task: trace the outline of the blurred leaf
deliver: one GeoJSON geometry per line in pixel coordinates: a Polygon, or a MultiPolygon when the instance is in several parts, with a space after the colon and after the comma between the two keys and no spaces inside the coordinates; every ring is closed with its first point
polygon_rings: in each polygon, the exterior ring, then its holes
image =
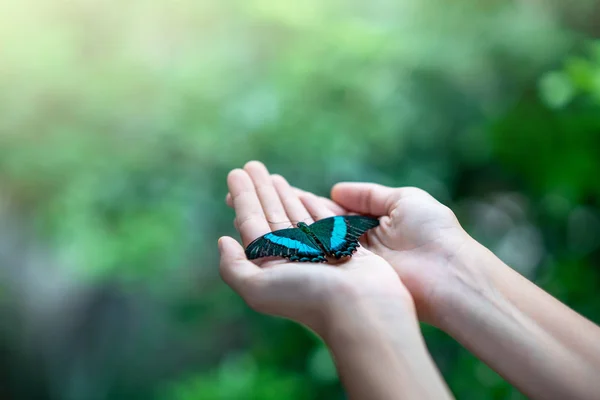
{"type": "Polygon", "coordinates": [[[540,81],[540,94],[543,101],[551,108],[561,108],[567,105],[573,98],[575,94],[575,90],[568,76],[561,72],[550,72],[543,76],[540,81]]]}
{"type": "Polygon", "coordinates": [[[309,373],[318,381],[327,382],[337,381],[338,377],[335,364],[328,349],[323,345],[322,345],[315,348],[309,360],[308,369],[309,373]]]}
{"type": "Polygon", "coordinates": [[[594,83],[594,71],[593,67],[589,61],[583,58],[577,57],[572,57],[567,60],[565,64],[565,70],[568,75],[570,80],[578,91],[585,92],[592,90],[594,83]]]}
{"type": "Polygon", "coordinates": [[[294,400],[310,399],[308,389],[298,376],[288,375],[265,368],[259,368],[248,355],[237,355],[224,359],[217,373],[200,374],[179,382],[171,384],[169,388],[164,390],[160,398],[178,400],[202,400],[206,399],[223,400],[236,400],[242,398],[252,400],[274,400],[284,398],[294,400]]]}

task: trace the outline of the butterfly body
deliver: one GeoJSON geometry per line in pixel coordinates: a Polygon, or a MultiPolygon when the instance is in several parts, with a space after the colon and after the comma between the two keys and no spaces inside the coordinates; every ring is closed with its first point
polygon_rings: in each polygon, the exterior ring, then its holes
{"type": "Polygon", "coordinates": [[[268,233],[258,238],[248,245],[246,252],[248,259],[273,256],[284,257],[291,261],[308,262],[327,262],[327,257],[339,259],[345,256],[351,256],[360,245],[358,241],[359,237],[368,230],[379,225],[378,219],[364,216],[337,216],[320,220],[310,225],[302,222],[298,223],[297,228],[284,229],[268,233]]]}

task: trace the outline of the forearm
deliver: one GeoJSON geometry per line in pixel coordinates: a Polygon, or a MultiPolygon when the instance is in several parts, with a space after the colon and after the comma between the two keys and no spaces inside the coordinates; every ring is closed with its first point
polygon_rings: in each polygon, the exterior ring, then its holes
{"type": "MultiPolygon", "coordinates": [[[[452,295],[448,297],[439,315],[439,326],[446,331],[531,398],[570,398],[593,399],[600,395],[600,369],[594,358],[576,350],[582,345],[573,343],[580,339],[580,335],[566,325],[572,324],[580,329],[590,323],[563,306],[557,306],[557,301],[521,277],[474,241],[463,249],[451,268],[455,271],[452,295]]],[[[587,338],[588,352],[594,353],[599,342],[597,337],[593,343],[587,338]]],[[[583,334],[594,336],[594,331],[586,330],[583,334]]]]}
{"type": "Polygon", "coordinates": [[[392,307],[388,304],[384,305],[385,313],[361,304],[346,308],[345,312],[338,316],[325,338],[335,360],[339,375],[350,399],[370,399],[377,400],[400,399],[445,399],[452,398],[425,346],[414,311],[407,311],[404,306],[392,307]]]}
{"type": "Polygon", "coordinates": [[[508,301],[513,304],[523,313],[535,321],[539,326],[550,334],[563,345],[576,352],[588,362],[600,370],[600,327],[574,311],[518,273],[506,265],[482,246],[482,253],[480,257],[489,259],[491,269],[496,274],[490,274],[493,280],[493,284],[508,301]]]}

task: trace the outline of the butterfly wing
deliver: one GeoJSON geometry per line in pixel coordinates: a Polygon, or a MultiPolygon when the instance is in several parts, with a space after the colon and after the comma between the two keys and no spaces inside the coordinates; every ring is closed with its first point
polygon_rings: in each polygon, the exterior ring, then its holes
{"type": "Polygon", "coordinates": [[[301,230],[297,228],[283,229],[268,233],[258,238],[249,244],[245,251],[248,259],[254,259],[262,257],[276,256],[288,258],[292,261],[311,262],[326,262],[325,254],[318,244],[309,236],[301,230]]]}
{"type": "Polygon", "coordinates": [[[359,245],[358,240],[366,231],[379,225],[379,220],[375,218],[360,216],[336,216],[334,217],[326,218],[318,221],[309,226],[310,229],[321,243],[328,255],[333,256],[339,259],[344,256],[351,256],[359,245]]]}

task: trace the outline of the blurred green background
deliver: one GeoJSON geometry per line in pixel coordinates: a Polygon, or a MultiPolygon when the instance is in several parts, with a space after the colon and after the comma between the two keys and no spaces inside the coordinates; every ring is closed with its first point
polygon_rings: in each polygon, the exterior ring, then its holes
{"type": "MultiPolygon", "coordinates": [[[[600,322],[600,44],[600,2],[529,1],[340,0],[299,2],[274,0],[176,1],[11,0],[0,3],[0,397],[8,399],[227,399],[345,399],[327,351],[311,333],[288,321],[259,315],[249,309],[218,277],[216,241],[221,234],[234,235],[232,211],[224,205],[227,171],[257,158],[298,186],[324,195],[339,180],[362,180],[422,187],[455,210],[465,227],[506,262],[594,322],[600,322]]],[[[455,395],[461,399],[519,399],[524,397],[443,333],[423,325],[428,346],[455,395]]]]}

